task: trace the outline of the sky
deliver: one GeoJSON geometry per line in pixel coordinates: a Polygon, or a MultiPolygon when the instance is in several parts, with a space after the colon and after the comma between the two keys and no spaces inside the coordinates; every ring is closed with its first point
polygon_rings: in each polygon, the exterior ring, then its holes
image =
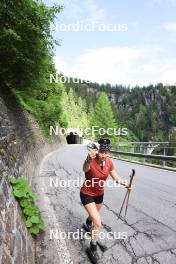
{"type": "Polygon", "coordinates": [[[59,4],[64,6],[63,11],[57,15],[53,29],[53,33],[55,38],[60,41],[60,46],[56,47],[54,60],[57,70],[68,76],[77,77],[95,82],[102,83],[120,84],[130,86],[156,84],[160,82],[164,84],[176,84],[176,0],[147,0],[143,1],[139,0],[108,0],[62,0],[58,1],[50,0],[43,0],[43,2],[50,6],[54,4],[59,4]],[[85,26],[90,24],[95,26],[93,30],[85,26]]]}

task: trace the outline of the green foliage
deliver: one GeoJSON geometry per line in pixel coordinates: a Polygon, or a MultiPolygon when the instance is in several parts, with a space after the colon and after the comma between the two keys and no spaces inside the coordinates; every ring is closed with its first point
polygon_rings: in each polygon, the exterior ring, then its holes
{"type": "Polygon", "coordinates": [[[73,78],[70,78],[70,82],[66,83],[65,82],[66,91],[68,94],[71,88],[75,93],[76,98],[79,97],[80,97],[85,100],[86,100],[87,108],[88,108],[88,112],[92,112],[91,111],[92,106],[94,106],[97,100],[96,101],[96,96],[89,91],[89,89],[94,89],[95,93],[96,92],[95,87],[91,87],[93,86],[92,82],[89,87],[89,84],[84,82],[84,81],[79,80],[79,83],[74,83],[72,79],[73,78]]]}
{"type": "Polygon", "coordinates": [[[5,152],[3,148],[0,148],[0,156],[3,156],[5,152]]]}
{"type": "Polygon", "coordinates": [[[61,7],[56,5],[52,7],[48,7],[40,1],[35,0],[15,1],[10,1],[2,0],[0,3],[0,29],[1,27],[0,42],[1,57],[0,66],[0,76],[1,82],[6,84],[8,87],[22,90],[38,88],[41,89],[44,84],[47,73],[53,69],[52,56],[52,51],[55,42],[51,33],[50,26],[54,19],[56,14],[61,11],[61,7]]]}
{"type": "Polygon", "coordinates": [[[22,91],[12,90],[15,95],[17,99],[23,107],[24,108],[33,115],[39,124],[45,136],[49,136],[49,126],[51,125],[53,126],[59,123],[61,127],[67,127],[67,123],[66,119],[64,115],[64,111],[62,103],[62,97],[63,89],[64,89],[62,85],[50,85],[47,89],[39,91],[33,90],[26,92],[28,91],[22,91]]]}
{"type": "Polygon", "coordinates": [[[59,44],[53,39],[52,35],[51,26],[57,14],[61,12],[62,6],[56,5],[50,7],[46,5],[41,1],[36,0],[14,1],[10,1],[2,0],[0,3],[0,48],[1,52],[0,69],[0,78],[2,86],[1,89],[11,89],[22,106],[28,111],[33,114],[46,136],[49,134],[49,126],[59,122],[61,125],[65,126],[65,120],[62,118],[63,112],[60,101],[61,101],[62,88],[56,84],[51,85],[49,82],[49,74],[55,71],[53,60],[53,51],[55,44],[59,44]]]}
{"type": "Polygon", "coordinates": [[[63,92],[62,97],[62,105],[64,110],[65,119],[67,122],[69,128],[79,128],[83,129],[89,126],[89,114],[87,104],[85,99],[83,99],[71,88],[67,93],[65,89],[63,92]]]}
{"type": "Polygon", "coordinates": [[[41,218],[39,213],[39,209],[37,205],[35,205],[34,200],[36,199],[36,195],[28,186],[27,181],[25,178],[21,177],[17,179],[16,179],[10,176],[9,181],[13,188],[13,191],[14,195],[19,202],[20,205],[26,219],[26,225],[29,230],[30,233],[33,234],[38,234],[40,231],[44,229],[44,224],[41,218]]]}
{"type": "MultiPolygon", "coordinates": [[[[85,103],[87,107],[86,108],[86,112],[88,120],[88,127],[90,127],[95,124],[96,120],[92,120],[93,117],[95,113],[94,114],[95,107],[99,98],[98,95],[99,95],[99,91],[103,91],[107,92],[116,91],[115,95],[116,94],[119,95],[120,93],[129,92],[129,90],[124,88],[120,86],[116,86],[114,89],[112,86],[108,85],[106,90],[106,85],[100,85],[96,83],[85,83],[82,81],[83,83],[79,82],[79,83],[65,83],[67,94],[74,94],[75,99],[76,98],[81,98],[85,103]]],[[[115,142],[113,143],[120,141],[138,141],[138,139],[134,133],[129,128],[128,124],[125,120],[124,115],[124,109],[118,108],[110,102],[111,98],[111,94],[108,94],[109,100],[108,99],[108,104],[111,110],[110,110],[113,116],[114,122],[115,120],[115,127],[118,128],[128,128],[128,134],[124,136],[117,136],[113,138],[115,139],[110,138],[115,142]]],[[[64,108],[66,112],[69,106],[69,103],[67,103],[64,107],[64,108]]],[[[105,118],[107,114],[107,111],[104,112],[100,110],[100,114],[101,112],[106,113],[104,117],[105,118]]],[[[80,111],[81,115],[82,116],[83,116],[83,112],[80,111]]],[[[91,134],[87,136],[90,138],[92,136],[91,134]]],[[[111,124],[111,127],[114,127],[114,125],[111,124]]],[[[72,116],[72,122],[73,120],[73,113],[72,116]]],[[[112,115],[109,119],[111,120],[112,115]]],[[[97,135],[97,137],[101,137],[99,136],[97,135]]],[[[103,120],[102,123],[104,124],[103,120]]]]}
{"type": "MultiPolygon", "coordinates": [[[[99,127],[96,129],[103,128],[106,130],[109,128],[113,128],[113,129],[117,128],[117,124],[116,124],[112,109],[111,105],[107,96],[105,92],[102,92],[99,97],[95,106],[94,112],[91,118],[91,122],[90,120],[91,126],[95,126],[99,127]]],[[[107,134],[106,134],[102,136],[105,137],[107,137],[112,139],[115,143],[116,139],[116,136],[113,135],[111,136],[107,134]]],[[[96,138],[100,138],[101,137],[99,133],[97,132],[95,132],[95,136],[96,138]]]]}
{"type": "MultiPolygon", "coordinates": [[[[138,86],[131,88],[120,85],[116,85],[112,86],[104,84],[100,85],[96,83],[90,83],[88,84],[78,84],[72,85],[74,91],[87,101],[88,107],[91,103],[95,107],[98,95],[102,91],[106,92],[109,98],[112,103],[112,107],[115,119],[119,127],[127,127],[129,132],[129,136],[123,138],[123,141],[127,140],[136,141],[169,141],[169,131],[175,127],[176,127],[176,86],[165,86],[162,84],[158,84],[154,86],[150,85],[146,87],[140,87],[138,86]]],[[[68,90],[70,85],[66,84],[68,90]]]]}

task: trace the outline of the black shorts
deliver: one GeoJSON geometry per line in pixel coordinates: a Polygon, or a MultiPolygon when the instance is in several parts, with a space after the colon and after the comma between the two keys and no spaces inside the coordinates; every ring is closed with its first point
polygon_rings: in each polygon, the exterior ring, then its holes
{"type": "Polygon", "coordinates": [[[103,201],[104,194],[103,194],[99,196],[91,196],[84,194],[81,192],[80,193],[80,197],[81,201],[84,206],[87,204],[94,202],[97,204],[101,204],[103,201]]]}

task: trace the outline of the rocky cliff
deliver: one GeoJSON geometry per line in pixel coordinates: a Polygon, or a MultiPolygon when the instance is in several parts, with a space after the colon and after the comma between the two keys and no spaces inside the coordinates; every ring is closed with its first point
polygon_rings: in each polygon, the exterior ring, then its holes
{"type": "Polygon", "coordinates": [[[31,235],[28,232],[24,223],[24,218],[17,202],[14,197],[11,187],[8,182],[8,178],[11,176],[18,177],[23,176],[27,178],[32,189],[35,190],[35,183],[40,163],[42,159],[45,155],[53,150],[57,149],[60,145],[65,144],[65,140],[58,137],[50,142],[46,142],[43,138],[41,134],[38,126],[30,115],[22,109],[15,99],[12,93],[5,91],[0,96],[0,264],[20,263],[31,264],[36,263],[35,258],[35,241],[31,235]]]}

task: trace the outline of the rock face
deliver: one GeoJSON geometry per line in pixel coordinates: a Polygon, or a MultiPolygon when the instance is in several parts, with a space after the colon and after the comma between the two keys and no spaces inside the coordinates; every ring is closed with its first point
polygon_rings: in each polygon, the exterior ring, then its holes
{"type": "Polygon", "coordinates": [[[31,235],[28,233],[21,210],[12,192],[12,189],[7,179],[11,176],[19,177],[22,176],[26,177],[32,189],[35,190],[35,180],[38,172],[38,168],[41,160],[47,153],[54,150],[64,143],[65,145],[65,140],[58,137],[50,142],[50,144],[44,141],[36,123],[32,120],[31,116],[20,107],[13,96],[10,92],[4,92],[0,99],[0,264],[20,263],[31,264],[35,263],[35,242],[31,235]]]}
{"type": "MultiPolygon", "coordinates": [[[[173,87],[167,87],[159,84],[155,86],[151,85],[146,87],[141,87],[141,88],[137,86],[131,89],[123,87],[119,87],[113,88],[108,90],[107,85],[104,86],[104,90],[107,94],[109,99],[112,104],[115,116],[119,123],[124,123],[128,124],[128,129],[132,131],[137,137],[141,141],[168,141],[169,130],[176,126],[176,122],[175,115],[176,108],[174,103],[176,94],[173,87]],[[141,125],[144,120],[143,127],[142,126],[138,129],[139,122],[141,125]]],[[[95,89],[94,86],[87,88],[87,92],[91,94],[92,98],[99,96],[100,90],[97,88],[102,89],[102,85],[95,89]]]]}

